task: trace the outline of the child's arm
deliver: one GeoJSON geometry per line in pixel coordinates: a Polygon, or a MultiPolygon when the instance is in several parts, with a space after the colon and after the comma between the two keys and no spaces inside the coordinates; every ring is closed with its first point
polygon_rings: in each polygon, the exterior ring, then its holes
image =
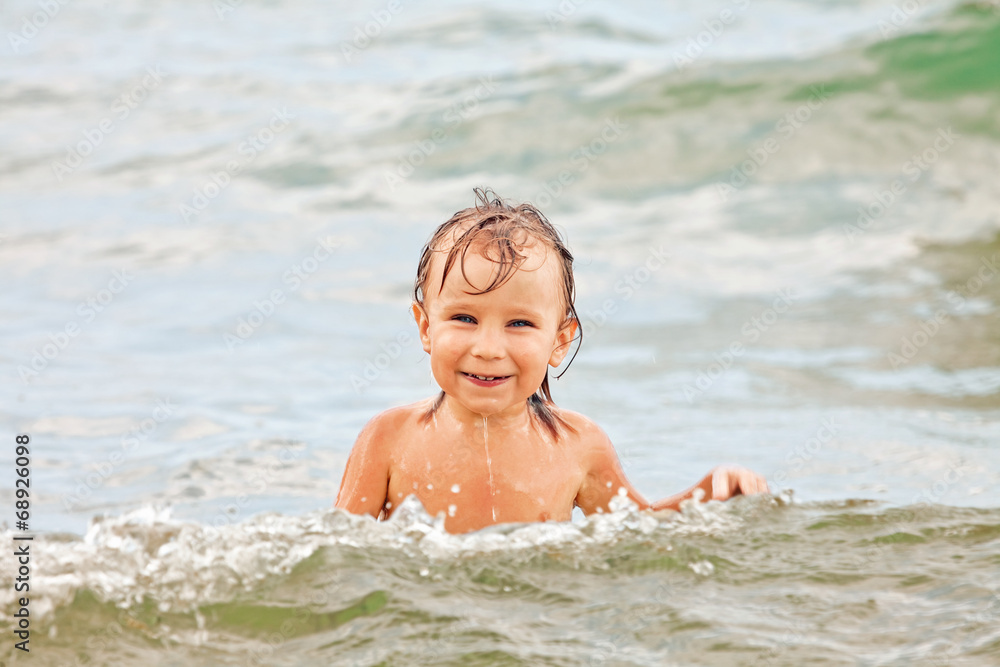
{"type": "Polygon", "coordinates": [[[650,507],[654,510],[668,509],[679,511],[681,502],[694,496],[695,490],[701,488],[704,492],[703,501],[714,500],[726,500],[737,495],[747,495],[769,492],[766,480],[761,476],[746,468],[726,466],[719,466],[711,471],[699,482],[685,491],[655,502],[650,507]]]}
{"type": "Polygon", "coordinates": [[[582,429],[585,463],[588,472],[575,502],[586,514],[609,511],[609,501],[623,488],[630,499],[642,509],[660,510],[665,509],[679,510],[680,503],[694,495],[695,489],[701,488],[704,492],[703,500],[726,500],[736,495],[768,492],[768,488],[764,478],[747,469],[734,467],[717,467],[698,483],[685,491],[652,503],[645,500],[626,478],[610,439],[602,430],[588,420],[587,426],[582,429]]]}
{"type": "Polygon", "coordinates": [[[368,422],[359,435],[348,458],[335,507],[357,514],[368,514],[378,518],[386,502],[389,476],[389,459],[387,450],[390,443],[387,434],[392,432],[386,423],[389,420],[385,412],[368,422]]]}

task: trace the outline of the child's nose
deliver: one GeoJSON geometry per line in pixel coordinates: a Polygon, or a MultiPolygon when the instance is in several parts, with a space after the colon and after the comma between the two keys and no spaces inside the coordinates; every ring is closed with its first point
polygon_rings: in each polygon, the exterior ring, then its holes
{"type": "Polygon", "coordinates": [[[484,359],[493,359],[502,358],[505,354],[502,336],[501,332],[496,331],[489,327],[480,327],[474,339],[471,351],[472,355],[484,359]]]}

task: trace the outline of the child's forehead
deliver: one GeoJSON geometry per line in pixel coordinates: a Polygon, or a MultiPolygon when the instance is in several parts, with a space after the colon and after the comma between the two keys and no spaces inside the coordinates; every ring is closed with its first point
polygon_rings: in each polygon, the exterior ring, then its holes
{"type": "Polygon", "coordinates": [[[482,293],[498,277],[500,263],[481,248],[476,251],[470,246],[463,263],[462,253],[458,252],[443,284],[442,278],[448,251],[433,253],[428,272],[425,294],[425,306],[435,308],[457,299],[462,302],[479,297],[487,297],[497,289],[501,289],[514,279],[519,284],[518,291],[522,293],[526,286],[517,275],[530,272],[529,294],[536,294],[553,303],[563,301],[560,297],[562,281],[554,252],[543,243],[538,243],[531,247],[518,250],[525,258],[501,284],[482,293]]]}
{"type": "Polygon", "coordinates": [[[564,307],[559,278],[550,261],[532,271],[517,269],[496,287],[489,287],[497,275],[495,263],[477,256],[474,260],[470,258],[465,276],[457,264],[449,273],[443,286],[437,281],[424,305],[431,312],[441,313],[456,309],[472,309],[467,312],[483,316],[487,313],[495,313],[504,316],[516,313],[532,318],[559,319],[564,307]]]}
{"type": "MultiPolygon", "coordinates": [[[[472,240],[457,249],[451,265],[448,269],[447,279],[450,283],[454,275],[461,281],[464,268],[468,269],[469,259],[484,259],[489,261],[495,270],[499,270],[501,263],[500,239],[481,238],[472,240]]],[[[515,263],[514,271],[537,271],[548,265],[554,265],[554,251],[543,240],[528,236],[523,243],[515,243],[514,247],[520,257],[515,263]]],[[[452,240],[435,248],[430,260],[429,278],[439,285],[448,259],[456,244],[452,240]]]]}

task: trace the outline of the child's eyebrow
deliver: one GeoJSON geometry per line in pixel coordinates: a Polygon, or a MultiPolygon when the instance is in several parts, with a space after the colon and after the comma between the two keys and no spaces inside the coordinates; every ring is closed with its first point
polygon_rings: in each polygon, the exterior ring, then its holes
{"type": "Polygon", "coordinates": [[[512,312],[514,313],[512,317],[516,319],[538,320],[543,318],[543,314],[533,310],[518,307],[512,312]]]}

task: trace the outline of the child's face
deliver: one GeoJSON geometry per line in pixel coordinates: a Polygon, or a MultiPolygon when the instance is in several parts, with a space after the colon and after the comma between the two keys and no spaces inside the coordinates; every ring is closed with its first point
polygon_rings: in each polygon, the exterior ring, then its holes
{"type": "Polygon", "coordinates": [[[567,353],[577,325],[575,321],[567,323],[560,270],[556,257],[540,242],[522,251],[528,258],[504,285],[485,294],[469,295],[487,286],[498,265],[471,249],[465,259],[465,278],[458,258],[450,271],[442,291],[438,293],[444,261],[439,252],[432,261],[424,305],[414,304],[413,309],[424,348],[431,356],[432,373],[444,393],[475,414],[488,416],[524,410],[526,399],[539,389],[549,365],[558,366],[567,353]],[[485,381],[474,376],[497,379],[485,381]]]}

